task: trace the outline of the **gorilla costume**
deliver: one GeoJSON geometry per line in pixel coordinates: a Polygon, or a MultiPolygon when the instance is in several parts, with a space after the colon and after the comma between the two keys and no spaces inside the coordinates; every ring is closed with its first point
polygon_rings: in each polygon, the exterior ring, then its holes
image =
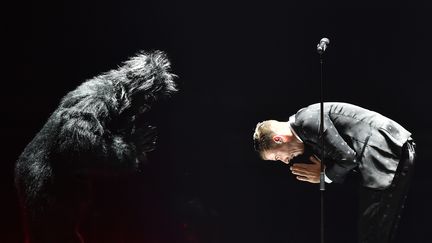
{"type": "Polygon", "coordinates": [[[88,184],[92,177],[133,173],[139,171],[147,160],[146,153],[154,149],[156,142],[156,128],[148,125],[143,117],[158,99],[169,96],[177,91],[174,79],[175,75],[170,72],[170,63],[162,51],[153,52],[142,52],[123,63],[120,67],[88,80],[66,95],[41,130],[27,146],[18,159],[15,170],[15,182],[23,208],[26,234],[30,236],[30,242],[49,243],[83,242],[78,228],[82,207],[87,203],[89,191],[88,184]]]}

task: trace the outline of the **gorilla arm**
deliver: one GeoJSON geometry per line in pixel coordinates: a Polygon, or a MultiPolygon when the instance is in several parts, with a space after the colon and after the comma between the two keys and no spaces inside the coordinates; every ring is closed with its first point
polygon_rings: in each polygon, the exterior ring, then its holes
{"type": "MultiPolygon", "coordinates": [[[[123,129],[109,130],[107,126],[111,119],[112,114],[110,114],[107,104],[103,99],[93,98],[84,100],[69,108],[61,108],[57,116],[61,124],[55,151],[61,161],[54,161],[61,168],[73,169],[80,173],[117,173],[137,170],[141,162],[138,157],[143,158],[142,154],[144,151],[135,145],[144,145],[146,141],[136,142],[140,137],[137,135],[133,137],[123,129]]],[[[152,143],[155,143],[150,138],[145,136],[141,140],[145,139],[152,143]]]]}

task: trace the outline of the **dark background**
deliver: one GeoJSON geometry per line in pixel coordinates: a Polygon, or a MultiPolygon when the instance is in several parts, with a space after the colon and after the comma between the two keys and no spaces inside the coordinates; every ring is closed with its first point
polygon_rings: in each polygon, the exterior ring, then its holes
{"type": "MultiPolygon", "coordinates": [[[[83,226],[88,242],[309,242],[319,242],[320,224],[320,194],[317,186],[296,181],[282,163],[261,161],[253,151],[252,134],[256,123],[269,118],[284,120],[300,108],[319,101],[319,57],[314,48],[322,37],[328,37],[331,42],[325,58],[325,100],[349,102],[374,110],[392,118],[412,132],[418,146],[418,156],[415,175],[400,229],[399,242],[426,242],[430,240],[431,198],[432,177],[428,174],[431,169],[430,115],[431,23],[429,16],[432,9],[422,3],[381,2],[349,4],[345,2],[317,1],[309,5],[296,3],[213,1],[90,1],[75,0],[54,3],[35,2],[31,4],[17,3],[8,22],[14,27],[6,28],[11,44],[4,47],[13,53],[6,63],[14,65],[7,71],[13,78],[3,80],[3,146],[6,151],[1,171],[1,215],[2,242],[22,242],[19,209],[13,185],[13,165],[21,151],[39,130],[64,95],[85,80],[116,67],[123,61],[140,50],[163,50],[168,54],[181,91],[171,99],[160,103],[153,111],[153,121],[159,128],[159,148],[150,156],[153,161],[142,174],[128,178],[109,179],[94,196],[94,206],[83,226]]],[[[326,242],[355,242],[357,199],[354,175],[343,185],[329,184],[326,193],[326,242]]]]}

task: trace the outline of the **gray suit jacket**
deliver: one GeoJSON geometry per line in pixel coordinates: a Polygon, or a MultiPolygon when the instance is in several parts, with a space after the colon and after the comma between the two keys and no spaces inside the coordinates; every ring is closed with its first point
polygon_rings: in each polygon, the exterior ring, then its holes
{"type": "MultiPolygon", "coordinates": [[[[401,156],[403,144],[410,138],[411,134],[399,124],[380,114],[351,104],[332,102],[326,102],[324,105],[324,141],[325,161],[327,165],[326,172],[327,177],[336,182],[343,182],[346,175],[357,166],[362,176],[364,186],[377,189],[383,189],[387,187],[391,184],[401,156]]],[[[303,141],[307,147],[311,148],[313,153],[318,156],[322,155],[319,135],[320,119],[320,104],[314,104],[300,110],[290,119],[295,121],[291,123],[291,127],[303,141]]]]}

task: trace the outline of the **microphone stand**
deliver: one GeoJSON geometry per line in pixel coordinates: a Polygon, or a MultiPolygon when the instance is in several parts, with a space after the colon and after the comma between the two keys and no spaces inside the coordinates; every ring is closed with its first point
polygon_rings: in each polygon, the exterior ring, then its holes
{"type": "Polygon", "coordinates": [[[321,145],[321,149],[320,178],[320,191],[325,191],[325,186],[324,159],[324,139],[323,135],[324,129],[324,112],[323,91],[323,55],[321,52],[320,57],[320,124],[319,133],[321,145]]]}
{"type": "Polygon", "coordinates": [[[321,144],[321,148],[320,179],[321,213],[321,243],[324,243],[324,202],[325,180],[325,172],[324,170],[325,166],[324,155],[325,157],[324,138],[323,134],[324,132],[324,112],[323,89],[323,55],[326,49],[328,43],[329,45],[329,41],[327,38],[323,38],[317,46],[317,50],[320,56],[320,122],[319,135],[321,144]]]}
{"type": "Polygon", "coordinates": [[[319,134],[321,141],[321,156],[320,161],[321,159],[320,168],[320,183],[321,205],[321,243],[324,243],[324,200],[325,182],[324,161],[324,139],[323,135],[324,129],[324,112],[323,91],[323,53],[320,53],[320,107],[320,125],[319,134]]]}

